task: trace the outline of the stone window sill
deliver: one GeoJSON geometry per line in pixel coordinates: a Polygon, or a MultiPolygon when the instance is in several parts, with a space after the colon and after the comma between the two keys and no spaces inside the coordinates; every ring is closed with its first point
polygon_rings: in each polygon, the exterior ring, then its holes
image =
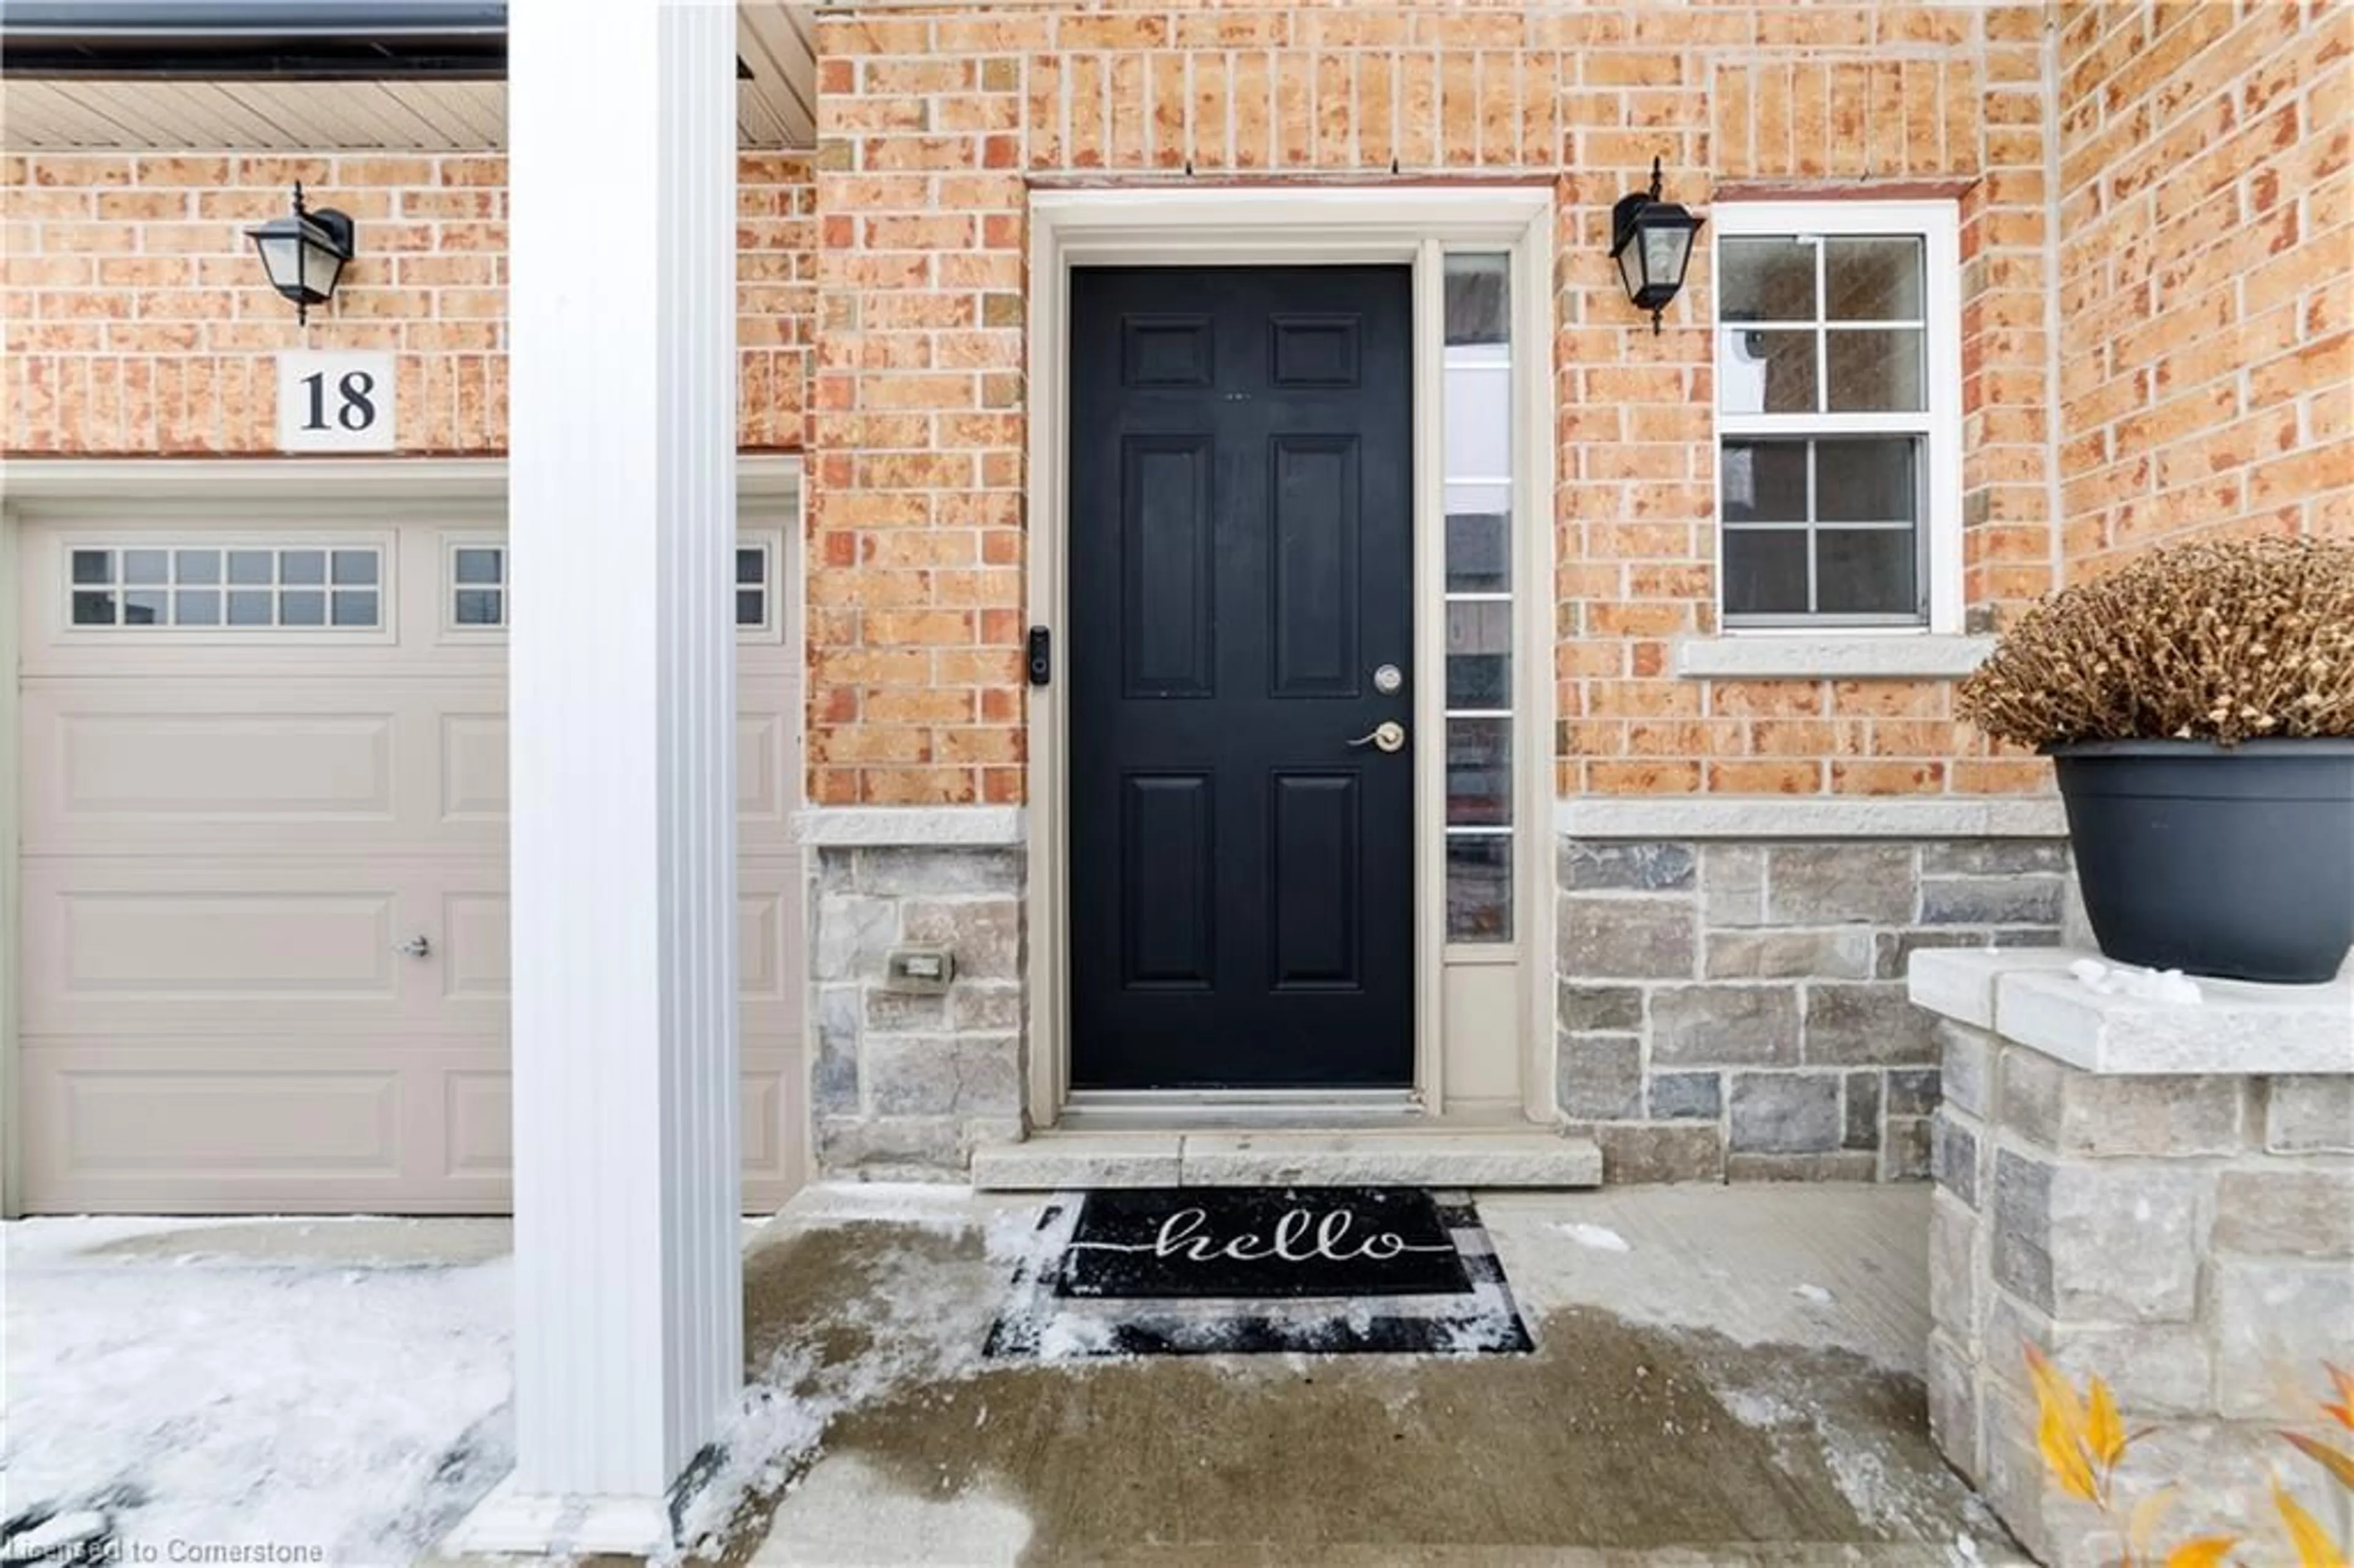
{"type": "Polygon", "coordinates": [[[1757,679],[1906,679],[1956,678],[1970,673],[1995,646],[1993,637],[1916,632],[1841,633],[1747,632],[1715,637],[1678,639],[1673,647],[1673,673],[1683,678],[1757,679]]]}

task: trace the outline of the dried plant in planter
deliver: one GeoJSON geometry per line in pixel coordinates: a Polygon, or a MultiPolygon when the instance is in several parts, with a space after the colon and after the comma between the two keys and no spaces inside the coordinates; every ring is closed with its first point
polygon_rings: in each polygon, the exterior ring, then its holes
{"type": "Polygon", "coordinates": [[[2002,637],[1996,651],[1958,689],[1957,705],[1962,715],[1996,738],[2032,747],[2087,740],[2200,740],[2229,746],[2254,737],[2354,737],[2354,544],[2261,537],[2200,543],[2153,551],[2109,577],[2065,589],[2035,607],[2002,637]]]}

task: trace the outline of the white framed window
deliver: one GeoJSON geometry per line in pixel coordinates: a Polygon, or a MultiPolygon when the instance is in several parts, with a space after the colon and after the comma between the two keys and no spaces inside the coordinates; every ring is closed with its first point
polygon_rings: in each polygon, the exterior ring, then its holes
{"type": "Polygon", "coordinates": [[[442,621],[444,630],[464,634],[503,631],[508,621],[507,552],[500,535],[490,534],[444,535],[442,621]]]}
{"type": "Polygon", "coordinates": [[[777,613],[779,541],[776,534],[739,534],[734,561],[734,615],[739,636],[781,637],[781,622],[777,613]]]}
{"type": "Polygon", "coordinates": [[[65,627],[72,633],[184,634],[228,640],[282,634],[376,638],[390,628],[387,546],[380,538],[340,536],[260,540],[228,535],[69,537],[60,552],[65,627]]]}
{"type": "MultiPolygon", "coordinates": [[[[494,534],[450,534],[442,538],[442,630],[457,638],[504,633],[513,604],[509,554],[501,535],[494,534]]],[[[776,576],[782,537],[773,531],[740,533],[731,564],[731,605],[739,639],[771,641],[781,639],[776,576]]]]}
{"type": "Polygon", "coordinates": [[[1724,630],[1959,631],[1961,618],[1960,440],[1962,396],[1957,209],[1953,201],[1719,201],[1711,211],[1715,284],[1719,614],[1724,630]]]}

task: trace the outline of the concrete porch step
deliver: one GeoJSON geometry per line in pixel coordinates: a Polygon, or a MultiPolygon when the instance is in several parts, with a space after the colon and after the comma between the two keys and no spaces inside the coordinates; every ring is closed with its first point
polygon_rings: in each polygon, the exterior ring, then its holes
{"type": "Polygon", "coordinates": [[[1532,1130],[1422,1130],[1193,1132],[1044,1132],[1022,1143],[984,1145],[972,1155],[972,1184],[984,1191],[1027,1191],[1127,1186],[1397,1185],[1433,1187],[1562,1189],[1600,1186],[1602,1154],[1593,1140],[1532,1130]]]}

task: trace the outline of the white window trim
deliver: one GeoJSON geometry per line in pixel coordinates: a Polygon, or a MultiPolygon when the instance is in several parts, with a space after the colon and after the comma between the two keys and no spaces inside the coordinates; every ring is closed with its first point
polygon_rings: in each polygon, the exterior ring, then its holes
{"type": "MultiPolygon", "coordinates": [[[[1918,546],[1926,558],[1927,622],[1919,626],[1821,623],[1772,627],[1721,625],[1720,639],[1851,640],[1884,650],[1883,668],[1855,668],[1850,659],[1823,674],[1925,674],[1918,666],[1952,661],[1905,657],[1903,644],[1920,637],[1951,637],[1963,631],[1961,463],[1962,414],[1958,204],[1949,199],[1926,200],[1718,201],[1710,211],[1712,278],[1722,278],[1720,246],[1723,238],[1777,235],[1919,234],[1925,247],[1925,412],[1895,418],[1875,413],[1726,415],[1721,408],[1722,383],[1712,403],[1711,463],[1716,508],[1718,613],[1722,618],[1724,530],[1722,518],[1722,439],[1728,434],[1838,435],[1925,429],[1927,471],[1918,546]]],[[[1679,648],[1678,664],[1705,664],[1679,648]]],[[[1712,352],[1721,326],[1711,315],[1712,352]]]]}

